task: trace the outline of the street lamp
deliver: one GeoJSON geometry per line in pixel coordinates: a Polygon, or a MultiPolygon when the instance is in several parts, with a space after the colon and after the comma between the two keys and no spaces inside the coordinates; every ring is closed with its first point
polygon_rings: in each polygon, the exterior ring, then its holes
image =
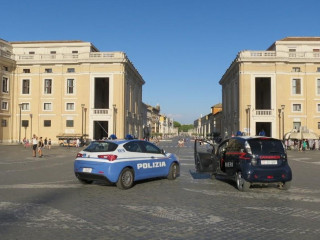
{"type": "Polygon", "coordinates": [[[83,116],[84,108],[85,104],[81,104],[82,112],[82,134],[81,134],[83,138],[83,119],[84,121],[83,116]]]}
{"type": "Polygon", "coordinates": [[[30,116],[30,125],[31,123],[30,128],[31,126],[30,135],[30,141],[32,138],[32,119],[33,115],[31,113],[30,116]]]}
{"type": "Polygon", "coordinates": [[[248,129],[248,134],[250,137],[250,131],[251,125],[250,127],[251,123],[250,125],[251,111],[251,105],[247,105],[248,111],[248,120],[249,124],[248,129]]]}
{"type": "Polygon", "coordinates": [[[117,109],[116,108],[116,104],[113,104],[113,126],[114,130],[113,128],[113,134],[117,135],[116,132],[116,115],[117,109]]]}
{"type": "Polygon", "coordinates": [[[84,136],[86,136],[86,114],[87,108],[84,108],[84,136]]]}
{"type": "Polygon", "coordinates": [[[282,137],[284,137],[284,113],[285,105],[281,105],[282,115],[282,134],[283,132],[282,137]]]}
{"type": "Polygon", "coordinates": [[[19,105],[20,114],[19,129],[19,143],[21,143],[21,112],[22,104],[21,103],[17,105],[19,105]]]}

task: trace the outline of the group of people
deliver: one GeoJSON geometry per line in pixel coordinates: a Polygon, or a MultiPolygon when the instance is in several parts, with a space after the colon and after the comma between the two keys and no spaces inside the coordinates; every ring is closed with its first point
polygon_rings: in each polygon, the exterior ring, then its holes
{"type": "Polygon", "coordinates": [[[308,139],[298,140],[289,139],[285,140],[285,145],[287,149],[303,151],[308,150],[319,150],[320,148],[320,140],[318,139],[308,139]]]}
{"type": "MultiPolygon", "coordinates": [[[[33,157],[36,157],[38,152],[38,155],[40,158],[43,157],[43,149],[46,148],[50,150],[51,148],[51,140],[49,137],[49,141],[46,137],[43,141],[43,139],[44,138],[40,137],[39,138],[34,134],[32,139],[31,142],[33,153],[33,157]]],[[[25,146],[26,148],[26,144],[25,142],[25,146]]],[[[26,141],[27,143],[27,140],[26,141]]]]}

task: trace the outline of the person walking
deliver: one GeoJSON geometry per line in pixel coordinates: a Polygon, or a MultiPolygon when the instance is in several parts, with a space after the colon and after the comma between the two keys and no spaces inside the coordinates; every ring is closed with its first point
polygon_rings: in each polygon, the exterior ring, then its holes
{"type": "Polygon", "coordinates": [[[37,146],[38,144],[38,139],[36,135],[34,133],[32,140],[32,145],[33,153],[33,157],[36,157],[37,146]]]}
{"type": "Polygon", "coordinates": [[[39,157],[41,158],[43,156],[42,152],[43,146],[44,148],[44,144],[42,138],[41,136],[38,142],[38,149],[39,157]]]}
{"type": "Polygon", "coordinates": [[[48,143],[48,149],[51,150],[51,138],[49,138],[48,143]]]}
{"type": "Polygon", "coordinates": [[[47,136],[44,140],[44,148],[47,148],[48,147],[47,143],[48,144],[47,136]]]}
{"type": "Polygon", "coordinates": [[[304,138],[302,145],[302,151],[304,152],[305,151],[307,147],[307,143],[305,139],[304,138]]]}

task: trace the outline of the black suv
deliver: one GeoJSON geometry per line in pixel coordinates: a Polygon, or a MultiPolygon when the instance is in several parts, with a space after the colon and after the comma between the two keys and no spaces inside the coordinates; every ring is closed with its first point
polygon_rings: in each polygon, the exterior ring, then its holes
{"type": "Polygon", "coordinates": [[[223,141],[216,147],[211,143],[204,140],[195,140],[195,161],[196,169],[200,172],[212,172],[214,175],[219,174],[228,176],[232,178],[236,181],[237,188],[241,191],[245,191],[249,189],[251,185],[262,185],[271,183],[276,184],[282,189],[286,190],[290,188],[292,177],[291,169],[288,164],[287,155],[282,141],[273,138],[265,137],[233,137],[223,141]]]}

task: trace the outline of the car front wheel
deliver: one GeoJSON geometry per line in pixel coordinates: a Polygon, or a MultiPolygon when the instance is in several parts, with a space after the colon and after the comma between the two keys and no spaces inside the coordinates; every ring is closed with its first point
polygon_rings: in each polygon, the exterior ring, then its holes
{"type": "Polygon", "coordinates": [[[170,180],[173,180],[177,178],[178,172],[178,168],[179,168],[177,163],[172,163],[170,167],[169,173],[167,178],[170,180]]]}
{"type": "Polygon", "coordinates": [[[247,181],[242,177],[242,173],[240,172],[239,171],[236,175],[236,181],[237,187],[239,191],[248,191],[250,187],[250,183],[247,181]]]}
{"type": "Polygon", "coordinates": [[[120,189],[128,189],[132,187],[133,186],[134,178],[133,170],[129,168],[124,168],[120,174],[119,178],[116,184],[116,186],[120,189]]]}

